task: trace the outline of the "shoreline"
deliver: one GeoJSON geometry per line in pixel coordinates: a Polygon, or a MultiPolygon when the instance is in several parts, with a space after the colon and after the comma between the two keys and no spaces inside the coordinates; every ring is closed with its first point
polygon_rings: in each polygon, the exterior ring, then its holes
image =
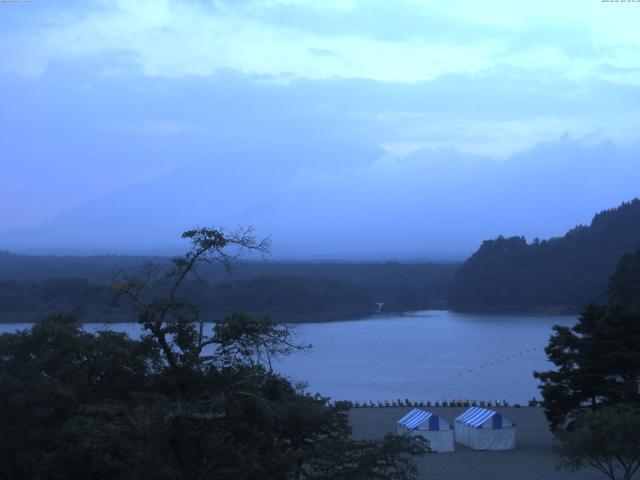
{"type": "MultiPolygon", "coordinates": [[[[316,314],[287,315],[282,317],[253,313],[247,314],[257,318],[265,316],[271,318],[274,323],[279,324],[300,325],[318,323],[330,323],[343,322],[411,316],[421,312],[435,312],[448,311],[461,314],[490,314],[502,316],[514,315],[549,316],[576,316],[580,314],[580,309],[576,307],[530,308],[489,309],[485,308],[452,308],[439,307],[416,310],[410,310],[399,312],[374,312],[349,317],[331,314],[326,315],[316,314]],[[288,317],[297,317],[303,319],[296,321],[288,320],[288,317]]],[[[0,312],[0,324],[32,324],[43,320],[52,313],[0,312]]],[[[134,317],[119,313],[113,314],[112,318],[104,318],[90,313],[80,319],[82,324],[117,324],[138,323],[134,317]]],[[[205,323],[214,323],[216,319],[220,319],[231,314],[225,314],[213,312],[203,312],[203,315],[210,317],[214,320],[206,320],[205,323]]]]}
{"type": "Polygon", "coordinates": [[[511,314],[528,314],[544,316],[565,315],[579,315],[582,309],[582,306],[561,306],[520,307],[453,307],[447,308],[447,310],[458,313],[474,313],[506,315],[511,314]]]}

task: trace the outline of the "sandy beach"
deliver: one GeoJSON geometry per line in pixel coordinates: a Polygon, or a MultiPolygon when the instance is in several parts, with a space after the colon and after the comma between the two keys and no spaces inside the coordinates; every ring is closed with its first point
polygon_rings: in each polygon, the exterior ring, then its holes
{"type": "MultiPolygon", "coordinates": [[[[518,432],[518,446],[516,450],[497,452],[475,451],[456,443],[454,453],[436,453],[428,454],[417,460],[420,472],[420,479],[505,480],[509,479],[526,480],[558,480],[562,479],[601,480],[605,477],[595,470],[584,470],[577,473],[555,470],[559,459],[554,447],[554,442],[541,408],[533,407],[501,407],[495,409],[517,424],[518,432]]],[[[350,417],[354,436],[358,438],[371,439],[378,438],[389,432],[395,433],[397,420],[410,411],[412,407],[385,407],[383,408],[359,408],[351,410],[350,417]]],[[[437,414],[453,426],[454,418],[463,412],[466,408],[448,407],[419,407],[437,414]]]]}

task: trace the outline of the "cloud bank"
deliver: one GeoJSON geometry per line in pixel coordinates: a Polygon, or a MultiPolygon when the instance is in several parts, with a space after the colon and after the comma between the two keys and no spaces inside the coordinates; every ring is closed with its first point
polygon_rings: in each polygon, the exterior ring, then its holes
{"type": "MultiPolygon", "coordinates": [[[[637,152],[640,121],[640,39],[636,32],[640,16],[639,5],[583,1],[549,2],[483,2],[381,1],[236,0],[232,1],[178,0],[138,1],[94,0],[81,3],[67,1],[1,5],[0,40],[5,47],[0,68],[3,107],[0,111],[0,206],[0,232],[35,226],[125,187],[149,182],[178,167],[196,161],[212,175],[255,187],[268,180],[294,189],[332,190],[342,177],[362,179],[386,165],[384,179],[403,178],[407,182],[429,177],[433,163],[413,151],[458,151],[444,163],[466,154],[480,161],[479,172],[490,172],[496,161],[515,163],[515,154],[566,136],[588,146],[613,143],[620,152],[637,152]],[[406,179],[397,163],[406,156],[416,168],[406,179]]],[[[390,199],[403,197],[406,185],[399,181],[384,185],[390,199]]],[[[546,161],[543,155],[527,156],[531,168],[546,161]]],[[[187,176],[181,189],[191,191],[187,176]]],[[[575,172],[565,171],[567,183],[575,172]]],[[[474,200],[462,191],[464,201],[474,200]]]]}

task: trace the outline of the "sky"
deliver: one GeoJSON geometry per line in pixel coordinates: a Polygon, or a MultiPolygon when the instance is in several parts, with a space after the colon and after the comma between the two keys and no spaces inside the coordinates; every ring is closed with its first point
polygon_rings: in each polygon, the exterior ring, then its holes
{"type": "Polygon", "coordinates": [[[22,244],[45,249],[42,231],[52,240],[51,248],[117,248],[170,245],[174,230],[160,230],[162,212],[154,211],[136,191],[167,201],[176,221],[250,223],[275,235],[282,246],[281,255],[355,255],[374,233],[371,223],[389,231],[406,231],[416,242],[396,241],[397,233],[382,241],[366,255],[418,256],[467,254],[485,236],[509,232],[545,237],[557,234],[640,191],[629,176],[636,174],[640,110],[640,3],[604,2],[600,0],[528,1],[227,0],[90,0],[83,2],[33,0],[21,3],[0,3],[0,248],[20,249],[22,244]],[[571,195],[557,187],[549,201],[566,207],[550,220],[538,197],[544,185],[532,183],[556,174],[558,186],[570,183],[576,172],[548,162],[548,157],[591,172],[571,195]],[[486,177],[517,184],[534,192],[512,212],[495,206],[497,197],[508,202],[499,183],[493,191],[478,191],[464,182],[486,177]],[[153,238],[132,238],[127,228],[117,226],[118,212],[136,210],[136,222],[156,229],[153,238]],[[465,205],[477,203],[477,195],[484,196],[486,227],[461,228],[469,221],[465,205]],[[83,226],[101,215],[113,216],[111,235],[84,235],[83,226]],[[435,180],[441,196],[422,194],[419,187],[435,180]],[[607,188],[593,189],[593,179],[610,170],[607,188]],[[516,221],[525,206],[532,221],[516,221]],[[415,219],[420,211],[432,212],[428,219],[415,219]],[[448,251],[453,236],[465,238],[448,251]],[[431,225],[427,230],[412,227],[416,222],[431,225]],[[305,225],[303,234],[288,225],[305,225]],[[465,185],[455,196],[444,193],[465,185]]]}

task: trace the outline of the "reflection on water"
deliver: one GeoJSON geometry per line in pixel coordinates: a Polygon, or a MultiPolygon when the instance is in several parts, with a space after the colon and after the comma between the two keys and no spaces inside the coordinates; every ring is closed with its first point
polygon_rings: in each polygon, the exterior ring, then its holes
{"type": "MultiPolygon", "coordinates": [[[[281,360],[276,368],[294,380],[303,380],[309,382],[309,390],[338,399],[358,401],[403,399],[440,401],[446,399],[505,400],[522,403],[539,395],[532,371],[550,368],[544,350],[554,324],[571,325],[576,321],[573,316],[547,316],[524,314],[490,314],[456,313],[448,311],[425,311],[399,316],[378,316],[363,320],[296,325],[299,343],[312,343],[312,352],[292,356],[281,360]]],[[[125,331],[135,337],[141,333],[138,324],[113,324],[110,328],[125,331]]],[[[0,324],[0,332],[26,328],[25,324],[0,324]]],[[[104,329],[105,325],[86,325],[89,330],[104,329]]]]}

